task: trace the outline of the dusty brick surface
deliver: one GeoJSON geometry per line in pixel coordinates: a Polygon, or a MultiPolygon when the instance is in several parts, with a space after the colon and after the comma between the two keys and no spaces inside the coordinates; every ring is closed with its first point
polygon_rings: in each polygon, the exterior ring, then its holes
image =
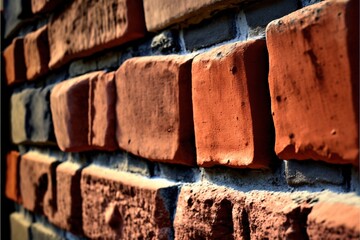
{"type": "Polygon", "coordinates": [[[5,195],[6,197],[18,203],[21,203],[20,187],[19,170],[20,160],[20,156],[19,152],[15,151],[10,151],[6,156],[6,176],[5,195]]]}
{"type": "Polygon", "coordinates": [[[30,229],[31,223],[27,218],[26,220],[25,216],[19,213],[13,213],[10,215],[11,239],[12,240],[22,240],[31,239],[31,234],[30,229]]]}
{"type": "Polygon", "coordinates": [[[9,85],[25,81],[26,79],[26,70],[24,56],[24,39],[22,38],[15,38],[9,46],[4,50],[3,55],[5,68],[5,72],[7,83],[9,85]]]}
{"type": "Polygon", "coordinates": [[[246,228],[242,226],[242,212],[245,199],[245,194],[223,187],[217,187],[207,184],[195,185],[190,185],[182,186],[178,200],[174,223],[175,239],[246,239],[247,233],[246,228]]]}
{"type": "Polygon", "coordinates": [[[199,55],[193,60],[192,75],[192,92],[197,158],[198,165],[206,167],[217,165],[224,165],[233,167],[266,168],[273,156],[273,129],[270,108],[270,100],[267,81],[267,57],[265,41],[261,40],[250,40],[246,42],[228,44],[199,55]]]}
{"type": "Polygon", "coordinates": [[[191,58],[188,56],[180,56],[171,55],[167,56],[158,56],[133,58],[123,63],[116,73],[116,86],[118,99],[116,104],[117,124],[117,130],[116,135],[120,148],[124,149],[134,154],[151,160],[190,165],[194,165],[194,149],[191,94],[191,58]]]}
{"type": "Polygon", "coordinates": [[[49,55],[48,34],[48,30],[47,25],[37,30],[26,35],[24,39],[24,54],[26,69],[26,76],[28,80],[33,80],[43,75],[48,72],[49,55]]]}
{"type": "Polygon", "coordinates": [[[209,17],[214,11],[229,8],[233,5],[238,7],[239,3],[246,2],[243,0],[199,0],[195,1],[189,0],[178,1],[158,0],[144,0],[144,10],[145,14],[146,26],[148,31],[155,32],[161,30],[174,24],[183,22],[189,20],[193,23],[199,22],[204,18],[209,17]]]}
{"type": "Polygon", "coordinates": [[[98,71],[67,80],[56,85],[52,90],[50,98],[52,117],[56,139],[60,149],[63,151],[83,151],[92,149],[88,141],[89,125],[88,117],[89,105],[89,91],[90,79],[97,78],[99,74],[103,73],[102,71],[98,71]]]}
{"type": "Polygon", "coordinates": [[[118,239],[171,239],[173,232],[171,220],[173,209],[177,196],[177,186],[165,180],[153,180],[143,177],[123,172],[119,172],[95,166],[89,166],[83,170],[81,178],[81,193],[83,200],[83,223],[85,235],[91,238],[118,239]]]}
{"type": "Polygon", "coordinates": [[[311,209],[311,207],[305,203],[301,202],[298,203],[292,200],[292,195],[285,193],[275,193],[259,191],[255,191],[247,194],[245,204],[245,209],[248,219],[250,233],[251,239],[307,239],[306,226],[306,218],[311,209]]]}
{"type": "Polygon", "coordinates": [[[10,110],[11,118],[11,134],[12,142],[16,144],[28,142],[30,141],[32,129],[31,126],[31,105],[33,97],[36,92],[36,90],[32,88],[29,88],[22,91],[11,94],[10,104],[11,108],[10,110]]]}
{"type": "Polygon", "coordinates": [[[34,14],[40,13],[49,12],[55,9],[55,7],[59,6],[60,2],[61,3],[63,2],[60,0],[31,0],[31,9],[34,14]]]}
{"type": "Polygon", "coordinates": [[[308,224],[307,231],[310,239],[360,239],[360,206],[353,205],[336,202],[321,202],[316,204],[315,204],[310,214],[309,213],[307,224],[308,224]]]}
{"type": "Polygon", "coordinates": [[[97,78],[90,79],[89,94],[89,125],[91,128],[89,131],[88,140],[91,145],[95,148],[101,150],[107,150],[111,151],[118,148],[115,135],[115,123],[116,119],[115,108],[116,99],[115,78],[114,72],[101,75],[97,78]]]}
{"type": "Polygon", "coordinates": [[[358,24],[359,12],[358,1],[325,1],[305,8],[270,23],[267,28],[266,34],[270,63],[269,82],[274,123],[276,134],[275,150],[278,156],[283,159],[313,159],[342,164],[351,163],[358,166],[359,148],[358,144],[359,86],[359,70],[358,66],[359,56],[359,28],[358,24]]]}
{"type": "Polygon", "coordinates": [[[52,202],[46,202],[45,213],[49,220],[51,222],[61,228],[72,232],[76,234],[82,234],[82,201],[80,187],[81,169],[79,165],[75,163],[68,162],[64,162],[57,166],[56,171],[56,176],[54,177],[56,180],[55,192],[54,193],[52,202]]]}
{"type": "Polygon", "coordinates": [[[43,209],[54,206],[54,198],[56,195],[56,189],[55,187],[56,183],[55,172],[56,166],[60,163],[54,158],[50,157],[34,152],[29,152],[21,156],[22,158],[20,164],[20,189],[23,202],[23,206],[27,209],[36,213],[42,214],[48,211],[43,209]]]}
{"type": "Polygon", "coordinates": [[[103,0],[99,1],[91,0],[74,0],[65,11],[55,16],[49,23],[50,68],[56,68],[76,58],[87,56],[104,49],[109,48],[143,37],[145,26],[141,0],[115,0],[107,1],[103,0]]]}

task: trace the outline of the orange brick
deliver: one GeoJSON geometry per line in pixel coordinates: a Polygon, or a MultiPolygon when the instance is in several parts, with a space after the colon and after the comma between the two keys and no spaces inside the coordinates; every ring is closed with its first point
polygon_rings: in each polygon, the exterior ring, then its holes
{"type": "Polygon", "coordinates": [[[6,184],[5,193],[6,197],[18,203],[21,203],[20,186],[19,170],[20,160],[20,156],[19,152],[15,151],[12,151],[7,154],[6,176],[6,184]]]}
{"type": "Polygon", "coordinates": [[[192,94],[194,114],[195,133],[198,165],[206,167],[217,165],[223,165],[240,168],[265,168],[269,166],[270,161],[273,157],[273,144],[274,138],[270,107],[270,100],[267,81],[267,54],[264,40],[250,40],[248,41],[228,44],[199,55],[193,60],[192,75],[192,94]]]}
{"type": "Polygon", "coordinates": [[[116,104],[117,124],[117,131],[116,135],[120,148],[142,157],[157,161],[190,165],[194,165],[194,148],[191,100],[191,58],[187,56],[181,56],[171,55],[169,56],[159,56],[132,58],[123,63],[116,73],[116,86],[118,99],[116,104]]]}
{"type": "Polygon", "coordinates": [[[322,160],[330,163],[343,164],[351,163],[355,165],[359,165],[359,138],[358,134],[359,126],[358,122],[359,110],[359,27],[358,23],[359,13],[358,1],[336,0],[332,1],[326,1],[304,8],[282,18],[274,21],[269,24],[266,31],[266,36],[270,62],[269,83],[273,116],[276,134],[275,152],[281,159],[294,159],[303,160],[307,159],[322,160]]]}
{"type": "Polygon", "coordinates": [[[9,85],[25,81],[26,79],[26,70],[24,56],[24,47],[23,38],[17,38],[14,39],[10,45],[5,49],[3,53],[5,68],[5,73],[8,86],[9,85]]]}

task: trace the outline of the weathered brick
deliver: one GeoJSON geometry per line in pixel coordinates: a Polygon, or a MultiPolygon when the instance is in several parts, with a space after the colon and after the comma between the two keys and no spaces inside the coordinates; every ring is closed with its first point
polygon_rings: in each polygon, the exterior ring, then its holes
{"type": "Polygon", "coordinates": [[[10,45],[5,49],[3,53],[5,69],[5,73],[7,82],[9,85],[25,81],[26,79],[26,69],[24,57],[24,45],[23,38],[18,37],[14,39],[10,45]]]}
{"type": "Polygon", "coordinates": [[[24,39],[24,54],[26,69],[26,76],[28,80],[33,80],[47,73],[48,71],[49,56],[48,33],[47,34],[48,29],[46,25],[45,26],[37,30],[26,35],[24,39]]]}
{"type": "Polygon", "coordinates": [[[292,200],[293,196],[287,193],[279,193],[260,191],[254,191],[246,194],[245,209],[248,221],[251,239],[307,239],[306,226],[306,221],[308,213],[311,211],[311,207],[300,199],[298,202],[292,200]]]}
{"type": "Polygon", "coordinates": [[[30,138],[31,142],[42,144],[55,144],[56,140],[55,139],[54,132],[53,123],[51,115],[50,102],[50,94],[52,89],[55,85],[49,85],[42,88],[34,89],[34,93],[32,96],[30,104],[28,109],[27,116],[29,116],[30,126],[31,131],[30,132],[30,138]]]}
{"type": "Polygon", "coordinates": [[[63,2],[60,0],[31,0],[31,9],[34,14],[48,12],[50,12],[55,9],[55,7],[59,6],[60,2],[61,3],[63,2]]]}
{"type": "Polygon", "coordinates": [[[57,233],[52,229],[40,223],[33,223],[31,226],[31,232],[32,238],[30,239],[43,240],[64,240],[66,239],[57,233]]]}
{"type": "Polygon", "coordinates": [[[19,175],[20,156],[19,152],[15,151],[11,151],[7,154],[6,159],[7,157],[6,166],[6,179],[5,196],[10,199],[18,203],[21,203],[20,187],[19,184],[20,186],[19,180],[20,182],[19,175]]]}
{"type": "Polygon", "coordinates": [[[36,152],[29,152],[21,156],[22,158],[20,164],[20,189],[23,202],[23,206],[27,209],[36,213],[42,214],[48,210],[44,210],[45,206],[47,208],[49,204],[52,206],[54,205],[54,199],[56,195],[56,181],[55,174],[56,166],[60,163],[54,158],[46,156],[36,152]]]}
{"type": "Polygon", "coordinates": [[[52,186],[56,189],[53,195],[53,201],[45,203],[44,213],[48,217],[49,221],[63,229],[70,231],[76,234],[82,234],[82,201],[80,189],[81,168],[78,164],[69,162],[64,162],[57,166],[55,180],[56,178],[56,186],[52,186]]]}
{"type": "Polygon", "coordinates": [[[235,25],[236,16],[234,12],[228,12],[223,14],[212,17],[210,20],[206,20],[197,25],[188,28],[184,30],[184,38],[185,44],[187,49],[191,51],[206,47],[232,39],[236,37],[236,23],[235,25]]]}
{"type": "Polygon", "coordinates": [[[8,38],[15,34],[19,29],[22,26],[26,23],[26,18],[31,16],[31,8],[30,4],[31,4],[29,0],[9,0],[7,1],[3,1],[4,3],[4,8],[5,26],[4,30],[5,38],[8,38]]]}
{"type": "Polygon", "coordinates": [[[76,58],[87,56],[104,49],[109,48],[140,38],[144,36],[145,28],[142,6],[142,1],[138,0],[113,0],[109,1],[81,0],[74,0],[65,11],[57,15],[50,21],[49,26],[50,64],[50,68],[56,68],[76,58]]]}
{"type": "Polygon", "coordinates": [[[91,148],[88,141],[89,125],[88,117],[89,101],[89,83],[91,78],[96,78],[101,72],[93,72],[79,77],[67,80],[56,85],[53,89],[51,93],[50,99],[52,116],[57,144],[62,151],[81,151],[90,150],[91,148]]]}
{"type": "Polygon", "coordinates": [[[171,222],[177,196],[178,187],[172,183],[165,180],[151,179],[123,172],[116,171],[91,165],[83,170],[81,178],[81,193],[83,200],[83,224],[85,235],[91,238],[120,239],[171,239],[173,235],[172,222],[171,222]]]}
{"type": "Polygon", "coordinates": [[[12,94],[11,99],[11,128],[11,132],[12,142],[16,144],[28,142],[30,141],[31,133],[32,129],[31,128],[31,105],[32,99],[37,90],[29,88],[22,91],[12,94]]]}
{"type": "Polygon", "coordinates": [[[325,1],[302,9],[269,24],[266,31],[270,62],[269,82],[274,123],[276,135],[275,151],[280,158],[301,160],[312,159],[342,164],[351,163],[358,166],[359,148],[358,144],[359,86],[359,27],[358,23],[359,13],[358,1],[335,0],[333,1],[325,1]]]}
{"type": "Polygon", "coordinates": [[[26,219],[24,215],[20,213],[12,213],[10,216],[11,236],[11,240],[26,240],[31,239],[31,229],[30,231],[31,222],[27,219],[26,219]]]}
{"type": "Polygon", "coordinates": [[[97,78],[90,79],[89,94],[89,125],[92,128],[89,130],[88,139],[89,143],[94,149],[111,151],[117,149],[117,144],[115,134],[115,116],[116,118],[115,109],[116,97],[115,80],[115,76],[114,72],[101,75],[97,78]]]}
{"type": "Polygon", "coordinates": [[[51,96],[51,107],[52,115],[57,142],[61,150],[66,151],[83,151],[95,149],[104,150],[113,150],[117,148],[115,137],[115,90],[114,73],[110,73],[106,74],[102,71],[97,71],[74,78],[63,82],[56,85],[52,91],[51,96]]]}
{"type": "Polygon", "coordinates": [[[192,69],[192,92],[196,144],[198,165],[208,167],[215,165],[224,165],[232,167],[267,168],[273,156],[273,128],[271,117],[267,78],[267,54],[264,40],[250,40],[246,42],[228,44],[199,55],[194,59],[192,69]]]}
{"type": "Polygon", "coordinates": [[[132,58],[123,63],[116,73],[116,86],[118,99],[116,104],[117,124],[117,130],[116,135],[120,148],[124,149],[134,154],[151,160],[190,165],[194,165],[194,148],[191,97],[191,57],[185,56],[170,55],[168,56],[159,56],[132,58]]]}
{"type": "MultiPolygon", "coordinates": [[[[336,202],[319,202],[313,206],[312,210],[308,217],[307,226],[308,224],[307,231],[310,239],[360,239],[360,205],[355,205],[347,204],[336,202]]],[[[357,199],[358,204],[360,199],[357,199]]]]}
{"type": "Polygon", "coordinates": [[[144,8],[146,24],[147,30],[153,32],[159,31],[172,25],[186,21],[196,23],[205,18],[211,16],[212,13],[216,11],[234,6],[238,6],[245,0],[199,0],[195,1],[189,0],[176,1],[160,0],[144,0],[144,8]]]}
{"type": "Polygon", "coordinates": [[[174,221],[175,239],[246,239],[246,228],[242,226],[242,211],[245,198],[245,194],[223,187],[217,187],[206,184],[186,185],[182,187],[179,197],[174,221]]]}

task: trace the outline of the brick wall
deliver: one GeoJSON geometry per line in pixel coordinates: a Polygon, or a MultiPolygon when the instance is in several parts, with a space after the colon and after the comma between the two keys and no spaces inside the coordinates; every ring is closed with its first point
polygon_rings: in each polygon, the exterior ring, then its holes
{"type": "Polygon", "coordinates": [[[1,12],[2,22],[1,148],[2,184],[2,239],[261,239],[360,239],[359,123],[359,4],[357,0],[119,0],[9,0],[4,2],[1,12]]]}

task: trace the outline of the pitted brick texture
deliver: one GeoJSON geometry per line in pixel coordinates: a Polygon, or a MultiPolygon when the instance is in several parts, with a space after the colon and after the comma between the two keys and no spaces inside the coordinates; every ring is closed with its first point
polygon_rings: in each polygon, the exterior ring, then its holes
{"type": "Polygon", "coordinates": [[[19,37],[20,38],[17,38],[13,39],[12,43],[5,49],[3,53],[5,69],[5,73],[7,82],[9,85],[22,82],[26,80],[26,70],[24,56],[24,39],[19,37]]]}
{"type": "Polygon", "coordinates": [[[41,214],[48,212],[48,209],[43,208],[52,208],[56,206],[56,189],[55,187],[56,183],[55,172],[56,166],[60,163],[56,159],[39,153],[33,152],[28,152],[22,156],[20,167],[20,188],[21,194],[23,201],[23,206],[27,209],[36,213],[41,214]]]}
{"type": "Polygon", "coordinates": [[[175,239],[242,239],[246,239],[246,227],[242,227],[242,212],[245,199],[245,194],[223,187],[217,187],[206,184],[201,185],[192,185],[182,186],[178,201],[174,223],[175,239]]]}
{"type": "Polygon", "coordinates": [[[50,68],[56,68],[76,58],[84,57],[105,49],[120,45],[129,41],[143,37],[145,27],[142,6],[142,1],[138,0],[113,0],[107,1],[103,0],[99,1],[91,0],[74,0],[66,10],[56,15],[49,23],[50,68]]]}
{"type": "Polygon", "coordinates": [[[270,23],[267,28],[267,44],[269,51],[270,65],[269,82],[276,139],[275,150],[279,157],[283,159],[296,159],[301,160],[312,159],[341,164],[350,163],[358,166],[359,148],[358,144],[359,86],[359,70],[358,66],[359,56],[359,27],[358,23],[359,13],[358,1],[335,0],[333,1],[325,1],[305,8],[270,23]]]}
{"type": "Polygon", "coordinates": [[[273,129],[270,108],[270,100],[267,81],[267,57],[265,41],[261,40],[250,40],[246,42],[228,44],[199,55],[193,60],[192,77],[192,94],[194,114],[195,133],[198,165],[206,167],[217,165],[223,165],[234,167],[266,168],[273,157],[273,129]]]}
{"type": "Polygon", "coordinates": [[[194,165],[194,144],[191,95],[191,57],[187,56],[182,56],[171,55],[167,56],[158,56],[133,58],[124,62],[116,73],[116,86],[118,99],[116,104],[117,124],[117,130],[116,135],[120,148],[121,148],[134,154],[151,160],[188,165],[194,165]]]}
{"type": "Polygon", "coordinates": [[[12,151],[7,154],[6,159],[6,176],[5,195],[6,197],[18,203],[21,203],[20,186],[20,178],[19,174],[20,162],[20,156],[19,152],[15,151],[12,151]]]}
{"type": "Polygon", "coordinates": [[[43,75],[48,72],[49,55],[48,34],[48,30],[47,25],[34,32],[27,34],[24,39],[24,54],[26,69],[26,76],[28,80],[33,80],[43,75]]]}
{"type": "Polygon", "coordinates": [[[91,238],[120,239],[171,239],[173,232],[171,221],[173,208],[177,195],[177,186],[165,180],[152,180],[139,176],[107,169],[95,166],[89,166],[83,170],[81,180],[81,193],[83,200],[83,223],[85,235],[91,238]]]}

